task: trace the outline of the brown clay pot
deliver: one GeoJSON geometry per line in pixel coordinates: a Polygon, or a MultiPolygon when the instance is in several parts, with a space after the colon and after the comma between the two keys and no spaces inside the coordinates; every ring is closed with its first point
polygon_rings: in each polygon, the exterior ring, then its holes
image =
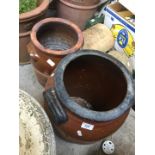
{"type": "Polygon", "coordinates": [[[30,58],[27,52],[26,47],[27,44],[30,40],[30,36],[27,34],[30,34],[30,32],[34,24],[45,17],[45,14],[47,9],[49,5],[49,0],[38,0],[38,7],[31,11],[24,13],[20,14],[19,17],[19,42],[20,46],[19,53],[20,58],[19,60],[20,64],[24,64],[29,62],[30,60],[30,58]]]}
{"type": "Polygon", "coordinates": [[[34,47],[30,42],[27,46],[27,49],[31,58],[31,63],[33,66],[34,71],[38,81],[44,88],[47,81],[47,79],[51,76],[54,69],[54,68],[47,64],[46,61],[41,59],[36,52],[34,47]]]}
{"type": "Polygon", "coordinates": [[[99,3],[100,0],[63,0],[65,1],[76,5],[80,5],[85,6],[94,5],[98,3],[99,3]]]}
{"type": "Polygon", "coordinates": [[[64,0],[58,0],[57,4],[58,6],[57,10],[58,16],[59,17],[70,20],[79,26],[81,29],[82,30],[84,29],[87,21],[93,16],[97,9],[100,4],[100,1],[98,4],[87,6],[81,6],[73,4],[64,0]]]}
{"type": "Polygon", "coordinates": [[[44,87],[45,87],[45,84],[47,82],[47,80],[49,78],[49,74],[48,73],[44,72],[44,70],[43,69],[41,70],[41,66],[39,66],[39,64],[38,65],[37,64],[33,63],[34,65],[33,66],[34,67],[34,72],[35,72],[35,74],[40,84],[44,87]],[[41,72],[42,71],[42,72],[41,72]]]}
{"type": "Polygon", "coordinates": [[[20,14],[19,19],[19,21],[21,25],[20,26],[20,32],[23,32],[24,28],[24,22],[26,26],[27,23],[28,25],[28,21],[31,22],[33,22],[32,19],[35,19],[43,15],[46,11],[49,5],[49,0],[38,0],[38,7],[37,7],[34,9],[28,12],[27,12],[20,14]]]}
{"type": "Polygon", "coordinates": [[[125,66],[116,59],[104,53],[93,50],[82,50],[82,51],[74,53],[65,57],[58,65],[54,72],[54,78],[49,78],[45,88],[46,88],[45,92],[43,93],[45,101],[45,108],[51,120],[57,131],[61,136],[67,140],[74,142],[81,143],[90,143],[101,139],[106,137],[110,135],[114,132],[123,124],[127,117],[130,109],[134,102],[134,88],[133,81],[132,77],[128,71],[125,66]]]}
{"type": "Polygon", "coordinates": [[[38,71],[39,71],[43,74],[39,74],[40,78],[38,78],[38,79],[40,83],[44,86],[47,81],[47,78],[51,75],[53,71],[61,59],[68,54],[73,53],[77,51],[82,47],[83,43],[83,38],[82,31],[73,23],[67,20],[59,18],[47,18],[43,20],[34,25],[32,29],[31,36],[31,43],[29,44],[28,51],[31,57],[32,61],[32,63],[38,71]],[[46,79],[46,80],[42,80],[40,81],[39,79],[43,79],[42,78],[46,79]],[[46,81],[46,82],[40,82],[42,81],[46,81]],[[46,74],[45,75],[45,76],[42,75],[46,74]],[[37,61],[37,66],[36,64],[37,61]]]}
{"type": "Polygon", "coordinates": [[[19,49],[20,53],[19,56],[19,60],[20,64],[25,64],[30,63],[30,57],[28,53],[27,54],[27,49],[26,45],[29,43],[30,39],[30,30],[29,32],[21,33],[19,35],[19,49]]]}

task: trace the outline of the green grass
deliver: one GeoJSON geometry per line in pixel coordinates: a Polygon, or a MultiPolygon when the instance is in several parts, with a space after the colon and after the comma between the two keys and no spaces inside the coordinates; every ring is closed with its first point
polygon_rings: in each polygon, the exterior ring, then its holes
{"type": "Polygon", "coordinates": [[[37,0],[19,0],[19,14],[27,12],[32,10],[36,8],[37,6],[37,0]]]}

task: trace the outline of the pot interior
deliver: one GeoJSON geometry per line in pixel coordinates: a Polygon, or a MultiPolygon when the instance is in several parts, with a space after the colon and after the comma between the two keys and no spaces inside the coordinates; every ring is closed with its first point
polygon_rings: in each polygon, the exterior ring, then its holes
{"type": "Polygon", "coordinates": [[[51,50],[57,50],[61,51],[66,50],[71,48],[77,43],[78,37],[76,32],[69,26],[65,24],[61,23],[48,23],[40,27],[40,28],[37,33],[37,38],[41,45],[51,50]]]}
{"type": "Polygon", "coordinates": [[[65,87],[70,97],[75,98],[80,98],[84,100],[91,105],[91,109],[97,111],[107,111],[112,109],[118,106],[122,102],[125,97],[127,90],[127,83],[125,78],[122,72],[115,64],[110,61],[100,57],[98,56],[86,55],[77,58],[68,64],[65,70],[64,75],[64,81],[65,87]]]}

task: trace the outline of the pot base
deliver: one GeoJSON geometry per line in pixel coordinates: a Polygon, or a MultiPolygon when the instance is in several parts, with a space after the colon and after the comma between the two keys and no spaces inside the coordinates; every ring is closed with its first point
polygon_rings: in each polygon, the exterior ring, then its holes
{"type": "MultiPolygon", "coordinates": [[[[58,130],[60,129],[58,128],[52,123],[54,130],[57,136],[58,136],[64,140],[68,142],[80,144],[86,144],[84,145],[91,144],[97,142],[97,141],[85,141],[76,139],[71,137],[67,135],[62,131],[58,130]]],[[[97,140],[99,141],[101,140],[97,140]]]]}

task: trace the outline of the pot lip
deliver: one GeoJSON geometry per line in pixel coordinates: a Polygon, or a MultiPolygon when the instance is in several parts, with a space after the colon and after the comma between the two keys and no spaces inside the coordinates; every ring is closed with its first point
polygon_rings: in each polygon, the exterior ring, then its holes
{"type": "Polygon", "coordinates": [[[43,20],[42,20],[34,25],[33,27],[30,35],[32,43],[33,43],[33,45],[41,51],[49,55],[53,54],[56,55],[65,55],[71,53],[72,53],[78,50],[82,47],[84,40],[82,32],[79,27],[72,22],[68,20],[60,18],[47,18],[43,20]],[[49,23],[55,23],[64,24],[68,26],[73,30],[74,30],[77,36],[77,42],[74,46],[69,49],[65,50],[53,50],[46,48],[40,44],[40,43],[37,38],[37,33],[40,28],[41,27],[49,23]]]}
{"type": "Polygon", "coordinates": [[[134,85],[132,77],[129,72],[123,64],[113,57],[109,55],[99,51],[93,50],[81,50],[81,51],[71,54],[62,59],[58,65],[55,71],[54,81],[55,83],[55,90],[58,97],[62,104],[63,104],[70,110],[79,116],[83,118],[95,121],[110,121],[116,119],[122,115],[130,109],[134,103],[134,85]],[[85,108],[81,106],[71,99],[70,98],[65,87],[63,79],[65,69],[68,64],[75,59],[84,55],[88,55],[97,56],[104,58],[112,62],[113,63],[118,67],[119,67],[126,79],[127,83],[127,91],[123,101],[122,102],[122,103],[113,109],[108,111],[100,112],[85,108]]]}
{"type": "Polygon", "coordinates": [[[96,4],[92,5],[85,6],[73,4],[63,0],[59,0],[60,2],[70,7],[83,10],[87,10],[97,8],[101,3],[100,2],[96,4]]]}
{"type": "Polygon", "coordinates": [[[39,6],[32,10],[21,14],[19,14],[19,19],[20,21],[34,17],[38,15],[48,8],[49,4],[49,0],[42,0],[41,4],[39,6]]]}

